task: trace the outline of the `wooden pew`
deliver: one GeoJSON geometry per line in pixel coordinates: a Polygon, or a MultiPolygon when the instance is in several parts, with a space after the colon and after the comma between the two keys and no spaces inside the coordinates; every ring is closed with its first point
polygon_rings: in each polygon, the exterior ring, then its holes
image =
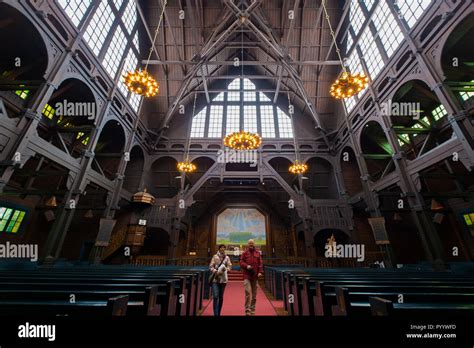
{"type": "Polygon", "coordinates": [[[76,284],[85,282],[94,283],[102,283],[106,281],[112,286],[116,288],[117,284],[126,283],[145,285],[149,285],[158,280],[164,281],[168,279],[177,279],[181,282],[175,283],[176,296],[184,294],[185,303],[181,304],[179,300],[184,298],[176,298],[177,314],[186,315],[196,315],[197,309],[202,307],[202,301],[204,286],[204,281],[205,272],[201,269],[187,269],[182,271],[174,269],[156,270],[138,270],[134,268],[125,269],[117,267],[111,268],[89,267],[87,268],[71,268],[49,269],[42,268],[33,270],[20,271],[4,270],[0,270],[0,280],[8,281],[14,278],[20,282],[26,280],[33,282],[39,282],[43,281],[47,284],[58,279],[76,284]]]}
{"type": "Polygon", "coordinates": [[[106,300],[86,301],[79,301],[73,304],[68,301],[61,300],[49,301],[27,301],[23,300],[19,301],[6,301],[0,300],[0,311],[1,315],[39,315],[43,316],[54,315],[74,315],[79,316],[84,314],[103,317],[112,316],[125,316],[127,312],[128,298],[128,294],[115,297],[111,297],[106,300]]]}
{"type": "Polygon", "coordinates": [[[176,298],[172,302],[176,309],[175,315],[195,315],[197,310],[196,305],[197,293],[196,280],[194,275],[182,274],[157,275],[145,277],[134,277],[116,275],[96,274],[78,274],[49,272],[40,274],[18,274],[6,276],[0,271],[0,280],[7,279],[10,281],[16,280],[20,282],[26,280],[30,282],[42,282],[47,285],[48,283],[59,279],[63,282],[78,284],[86,282],[90,284],[102,284],[106,281],[109,286],[134,285],[134,284],[149,285],[160,282],[164,283],[170,280],[179,280],[175,282],[173,291],[176,298]],[[180,303],[182,298],[185,303],[180,303]]]}
{"type": "MultiPolygon", "coordinates": [[[[326,281],[344,286],[347,284],[362,284],[379,280],[381,276],[388,286],[391,283],[402,282],[402,285],[412,281],[421,282],[419,281],[433,282],[424,286],[430,286],[439,281],[443,282],[449,285],[458,287],[466,284],[467,281],[474,285],[472,276],[452,274],[448,273],[421,273],[417,271],[400,272],[396,270],[391,270],[387,272],[376,270],[358,270],[309,270],[292,272],[286,272],[284,284],[284,292],[293,294],[295,298],[295,304],[287,304],[290,315],[315,315],[331,314],[332,310],[331,306],[327,306],[322,302],[321,289],[318,285],[318,280],[326,281]]],[[[335,303],[336,295],[333,289],[333,298],[335,303]]],[[[447,300],[452,300],[452,298],[444,298],[447,300]]],[[[464,290],[471,291],[469,288],[464,290]]]]}
{"type": "MultiPolygon", "coordinates": [[[[0,289],[0,297],[3,307],[7,306],[7,301],[16,302],[24,300],[29,301],[45,302],[54,301],[70,301],[72,295],[74,295],[74,302],[79,304],[89,301],[104,301],[113,296],[128,296],[129,314],[142,316],[147,315],[153,315],[170,316],[175,315],[176,309],[176,298],[174,295],[174,288],[171,280],[167,284],[163,284],[145,287],[141,285],[120,286],[105,284],[82,284],[53,282],[45,284],[41,283],[16,283],[8,284],[0,289]]],[[[74,303],[70,304],[74,307],[74,303]]]]}

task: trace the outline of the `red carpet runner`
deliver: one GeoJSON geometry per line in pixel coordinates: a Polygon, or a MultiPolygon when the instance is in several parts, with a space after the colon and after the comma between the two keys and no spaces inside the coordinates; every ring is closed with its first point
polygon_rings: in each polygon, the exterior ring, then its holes
{"type": "MultiPolygon", "coordinates": [[[[245,295],[243,283],[243,279],[239,281],[229,281],[226,287],[224,297],[224,302],[221,314],[223,316],[245,316],[245,295]]],[[[256,316],[276,316],[277,314],[272,304],[268,299],[259,285],[257,292],[256,316]]],[[[212,298],[204,303],[205,308],[202,314],[204,316],[212,316],[213,314],[212,298]]]]}

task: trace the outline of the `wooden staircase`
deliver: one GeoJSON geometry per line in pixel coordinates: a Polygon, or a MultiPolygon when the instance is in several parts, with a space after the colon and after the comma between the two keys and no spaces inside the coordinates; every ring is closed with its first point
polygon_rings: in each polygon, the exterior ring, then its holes
{"type": "Polygon", "coordinates": [[[115,252],[122,246],[125,244],[126,239],[127,235],[127,229],[123,229],[112,235],[109,244],[105,249],[102,256],[102,260],[104,260],[109,257],[115,252]]]}
{"type": "Polygon", "coordinates": [[[240,270],[232,270],[228,272],[228,281],[234,282],[240,281],[244,281],[243,274],[240,270]]]}

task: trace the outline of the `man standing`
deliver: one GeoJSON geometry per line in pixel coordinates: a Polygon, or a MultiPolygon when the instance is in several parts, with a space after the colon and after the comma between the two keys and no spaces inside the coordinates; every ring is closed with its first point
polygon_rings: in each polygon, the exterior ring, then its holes
{"type": "Polygon", "coordinates": [[[258,278],[262,277],[263,270],[263,266],[262,257],[260,251],[256,250],[254,243],[254,240],[250,239],[248,242],[248,247],[242,254],[240,260],[240,265],[243,271],[244,277],[245,299],[245,316],[255,316],[256,299],[257,289],[257,284],[258,278]]]}
{"type": "Polygon", "coordinates": [[[211,260],[210,265],[210,271],[215,274],[212,285],[213,305],[214,316],[220,316],[223,304],[224,293],[226,285],[228,279],[227,272],[232,269],[232,265],[229,256],[225,254],[226,246],[222,244],[218,246],[218,251],[211,260]]]}

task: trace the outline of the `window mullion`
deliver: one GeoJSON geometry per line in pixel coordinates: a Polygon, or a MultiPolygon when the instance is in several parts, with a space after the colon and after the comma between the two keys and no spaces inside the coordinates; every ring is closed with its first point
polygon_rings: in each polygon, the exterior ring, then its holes
{"type": "Polygon", "coordinates": [[[120,25],[119,26],[120,20],[120,18],[116,17],[115,17],[110,29],[106,37],[98,55],[98,59],[102,62],[111,44],[116,31],[120,25]]]}
{"type": "Polygon", "coordinates": [[[263,133],[262,130],[261,113],[260,106],[261,108],[260,98],[260,94],[256,92],[256,107],[257,129],[257,133],[261,135],[261,137],[263,133]]]}
{"type": "Polygon", "coordinates": [[[275,130],[275,137],[277,138],[281,138],[278,121],[277,109],[276,105],[273,105],[272,107],[273,111],[273,115],[275,130]]]}
{"type": "Polygon", "coordinates": [[[209,106],[206,109],[206,116],[204,122],[204,137],[209,137],[209,133],[210,117],[210,111],[212,106],[211,105],[207,105],[209,106]]]}
{"type": "Polygon", "coordinates": [[[243,79],[240,79],[240,101],[239,110],[240,108],[239,117],[239,130],[244,130],[244,96],[243,79]]]}
{"type": "Polygon", "coordinates": [[[369,26],[371,32],[374,40],[381,55],[384,62],[384,65],[386,65],[389,59],[388,55],[384,46],[378,33],[378,30],[372,20],[369,26]]]}
{"type": "Polygon", "coordinates": [[[228,106],[227,97],[227,93],[224,93],[223,111],[222,129],[222,133],[224,137],[226,135],[227,123],[227,110],[228,106]]]}

